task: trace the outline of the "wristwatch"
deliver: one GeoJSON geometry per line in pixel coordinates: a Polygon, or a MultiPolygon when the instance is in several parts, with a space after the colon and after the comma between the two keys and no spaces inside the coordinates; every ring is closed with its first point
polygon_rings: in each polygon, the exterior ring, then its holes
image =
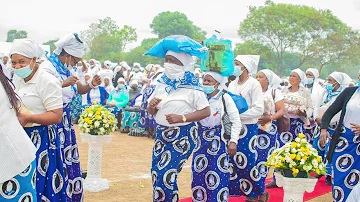
{"type": "Polygon", "coordinates": [[[186,119],[185,115],[182,115],[182,121],[185,122],[186,122],[187,119],[186,119]]]}

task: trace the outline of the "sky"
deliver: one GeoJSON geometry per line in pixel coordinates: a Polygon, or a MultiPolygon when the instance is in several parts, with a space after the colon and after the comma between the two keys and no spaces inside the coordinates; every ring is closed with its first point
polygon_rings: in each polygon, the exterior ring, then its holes
{"type": "MultiPolygon", "coordinates": [[[[81,31],[87,29],[90,24],[108,16],[115,20],[119,26],[128,25],[136,28],[138,36],[137,42],[129,44],[126,49],[127,51],[139,45],[144,38],[157,37],[151,31],[150,25],[154,17],[158,14],[164,11],[178,11],[184,13],[195,24],[207,32],[209,36],[215,34],[214,29],[221,31],[222,37],[230,39],[234,42],[241,41],[237,35],[237,31],[242,20],[246,18],[250,5],[255,6],[259,6],[264,5],[265,0],[223,0],[219,1],[199,0],[182,0],[178,1],[170,0],[100,0],[63,0],[59,1],[37,0],[14,0],[2,2],[0,16],[0,41],[5,41],[7,31],[11,29],[26,30],[29,37],[40,43],[56,38],[60,38],[67,34],[81,31]]],[[[334,15],[353,28],[360,30],[360,0],[272,0],[276,3],[286,3],[306,5],[314,7],[318,9],[330,9],[334,15]]]]}

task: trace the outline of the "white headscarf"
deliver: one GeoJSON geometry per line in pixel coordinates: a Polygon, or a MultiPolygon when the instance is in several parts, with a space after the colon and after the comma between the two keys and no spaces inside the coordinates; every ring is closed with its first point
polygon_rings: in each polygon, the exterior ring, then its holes
{"type": "Polygon", "coordinates": [[[154,68],[154,64],[148,64],[145,68],[145,70],[149,72],[154,68]]]}
{"type": "Polygon", "coordinates": [[[134,63],[133,66],[133,68],[138,67],[139,69],[139,71],[141,66],[140,63],[134,63]]]}
{"type": "Polygon", "coordinates": [[[219,84],[219,89],[224,89],[226,88],[225,84],[227,80],[226,78],[228,77],[225,77],[218,73],[217,72],[209,71],[210,72],[205,72],[204,74],[204,78],[207,74],[208,75],[215,79],[220,85],[219,84]]]}
{"type": "Polygon", "coordinates": [[[110,61],[108,60],[104,62],[104,64],[108,69],[112,69],[113,65],[114,64],[110,61]]]}
{"type": "Polygon", "coordinates": [[[269,81],[269,87],[273,89],[277,89],[280,85],[280,84],[282,81],[280,77],[278,76],[272,71],[268,69],[264,69],[259,71],[261,72],[266,76],[269,81]]]}
{"type": "Polygon", "coordinates": [[[172,56],[176,58],[183,64],[185,72],[186,71],[194,72],[194,65],[196,61],[194,61],[194,58],[190,55],[183,52],[179,53],[168,50],[170,51],[167,51],[166,55],[168,55],[172,56]]]}
{"type": "Polygon", "coordinates": [[[333,72],[333,73],[329,75],[331,77],[335,79],[338,84],[339,82],[339,86],[340,85],[344,88],[348,87],[351,81],[352,81],[351,77],[346,74],[347,73],[337,72],[333,72]]]}
{"type": "Polygon", "coordinates": [[[297,73],[300,78],[301,82],[300,80],[300,85],[303,86],[306,84],[307,84],[306,75],[301,69],[297,68],[298,69],[294,69],[291,73],[293,73],[293,72],[297,73]]]}
{"type": "Polygon", "coordinates": [[[54,51],[54,53],[59,56],[63,49],[69,54],[78,58],[82,58],[84,54],[84,44],[76,39],[75,34],[70,34],[62,38],[58,41],[53,44],[57,47],[56,48],[54,51]]]}
{"type": "Polygon", "coordinates": [[[313,68],[308,68],[306,71],[306,73],[309,72],[313,74],[314,78],[314,82],[318,80],[319,76],[319,71],[317,69],[313,68]]]}
{"type": "Polygon", "coordinates": [[[36,43],[33,40],[29,39],[15,39],[12,44],[12,46],[10,50],[10,56],[14,54],[18,54],[26,57],[31,59],[35,57],[37,60],[42,56],[44,55],[44,50],[36,43]]]}
{"type": "Polygon", "coordinates": [[[120,77],[117,81],[117,83],[122,82],[126,83],[125,79],[122,77],[120,77]]]}
{"type": "Polygon", "coordinates": [[[132,86],[136,84],[137,85],[138,85],[138,81],[137,80],[133,80],[130,82],[130,86],[132,86]]]}
{"type": "Polygon", "coordinates": [[[248,71],[250,75],[255,75],[257,73],[258,65],[260,60],[260,56],[258,55],[239,55],[234,59],[242,63],[248,71]]]}

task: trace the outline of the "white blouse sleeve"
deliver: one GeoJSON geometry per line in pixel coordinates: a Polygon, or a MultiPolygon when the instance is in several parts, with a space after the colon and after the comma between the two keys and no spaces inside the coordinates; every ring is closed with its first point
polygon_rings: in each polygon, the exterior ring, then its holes
{"type": "Polygon", "coordinates": [[[264,111],[264,99],[261,87],[262,86],[258,83],[254,83],[252,88],[251,93],[252,106],[250,106],[248,107],[250,108],[239,116],[243,119],[249,118],[251,119],[255,118],[258,118],[262,116],[264,111]]]}
{"type": "Polygon", "coordinates": [[[193,106],[195,110],[201,110],[209,106],[209,103],[204,92],[197,90],[193,90],[193,95],[189,94],[190,98],[191,100],[192,98],[192,108],[193,106]]]}
{"type": "Polygon", "coordinates": [[[239,135],[242,126],[241,122],[237,107],[236,106],[233,100],[230,95],[226,94],[224,94],[224,96],[226,107],[227,113],[232,123],[231,133],[230,142],[238,143],[239,135]]]}
{"type": "Polygon", "coordinates": [[[283,100],[284,98],[280,90],[276,89],[275,90],[275,97],[274,102],[277,103],[279,101],[283,100]]]}
{"type": "MultiPolygon", "coordinates": [[[[38,89],[40,97],[47,111],[63,108],[62,97],[62,90],[60,82],[59,82],[55,79],[47,79],[46,82],[43,83],[43,85],[38,85],[38,89]]],[[[48,77],[53,77],[49,75],[48,75],[48,77]]]]}

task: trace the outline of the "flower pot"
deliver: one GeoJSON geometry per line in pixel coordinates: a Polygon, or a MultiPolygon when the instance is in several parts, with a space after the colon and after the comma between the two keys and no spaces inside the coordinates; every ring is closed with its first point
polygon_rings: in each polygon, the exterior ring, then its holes
{"type": "Polygon", "coordinates": [[[88,161],[87,176],[85,180],[84,181],[84,190],[86,190],[90,192],[98,192],[109,189],[109,187],[108,180],[101,177],[102,157],[102,149],[104,144],[110,144],[110,143],[112,139],[112,135],[105,135],[101,136],[99,135],[81,134],[81,141],[84,142],[88,142],[89,146],[88,151],[88,161]]]}
{"type": "Polygon", "coordinates": [[[283,187],[284,191],[284,197],[283,202],[303,202],[303,199],[305,191],[310,193],[314,191],[314,188],[318,180],[319,179],[313,178],[303,178],[285,177],[282,175],[278,173],[274,173],[276,178],[276,183],[279,187],[283,187]]]}
{"type": "Polygon", "coordinates": [[[292,171],[293,170],[287,169],[283,169],[285,170],[281,170],[281,174],[285,177],[291,178],[308,178],[308,176],[306,172],[304,171],[300,171],[297,175],[296,177],[293,176],[292,171]]]}

